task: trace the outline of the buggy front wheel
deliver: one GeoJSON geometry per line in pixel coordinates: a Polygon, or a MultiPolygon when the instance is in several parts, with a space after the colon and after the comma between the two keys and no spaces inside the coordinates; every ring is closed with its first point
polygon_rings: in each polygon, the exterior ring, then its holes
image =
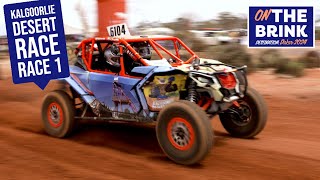
{"type": "Polygon", "coordinates": [[[233,106],[224,112],[219,114],[221,123],[227,132],[231,135],[235,137],[244,138],[252,138],[261,132],[264,128],[266,124],[268,111],[267,106],[262,96],[254,89],[249,87],[246,94],[244,98],[238,101],[239,107],[233,106]]]}
{"type": "Polygon", "coordinates": [[[197,105],[191,102],[187,101],[178,101],[166,106],[160,112],[157,121],[156,132],[158,141],[161,147],[164,152],[169,158],[175,162],[180,164],[189,165],[197,163],[201,161],[209,152],[212,146],[213,140],[213,132],[212,127],[206,113],[197,105]]]}

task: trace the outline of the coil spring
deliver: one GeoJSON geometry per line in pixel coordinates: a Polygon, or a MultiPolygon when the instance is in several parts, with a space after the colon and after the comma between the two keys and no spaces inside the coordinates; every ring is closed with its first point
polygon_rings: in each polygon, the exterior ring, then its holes
{"type": "Polygon", "coordinates": [[[197,93],[195,87],[196,89],[196,83],[195,81],[191,81],[188,87],[188,101],[192,102],[197,103],[198,98],[197,97],[197,93]]]}

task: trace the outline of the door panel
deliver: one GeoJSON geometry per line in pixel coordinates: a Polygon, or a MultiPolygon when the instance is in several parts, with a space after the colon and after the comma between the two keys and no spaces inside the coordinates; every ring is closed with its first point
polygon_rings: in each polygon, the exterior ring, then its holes
{"type": "Polygon", "coordinates": [[[97,99],[111,110],[114,111],[124,112],[131,113],[135,113],[139,111],[141,107],[136,94],[132,89],[141,79],[130,78],[117,76],[116,75],[96,73],[91,72],[89,76],[89,87],[97,99]]]}
{"type": "Polygon", "coordinates": [[[89,77],[89,88],[93,93],[98,100],[106,106],[113,110],[114,106],[114,104],[112,100],[113,92],[113,86],[114,78],[117,76],[110,74],[104,74],[100,73],[90,72],[89,77]]]}
{"type": "Polygon", "coordinates": [[[118,110],[124,112],[137,113],[140,109],[141,107],[139,102],[138,97],[134,89],[133,88],[140,80],[140,79],[124,77],[118,77],[118,81],[116,85],[118,84],[119,85],[121,89],[120,90],[118,86],[118,91],[120,91],[121,92],[117,92],[121,99],[125,100],[121,103],[121,107],[117,107],[120,109],[118,110]]]}

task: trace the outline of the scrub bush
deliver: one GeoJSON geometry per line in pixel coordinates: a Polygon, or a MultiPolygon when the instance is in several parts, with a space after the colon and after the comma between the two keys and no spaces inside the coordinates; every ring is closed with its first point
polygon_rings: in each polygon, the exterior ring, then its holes
{"type": "Polygon", "coordinates": [[[304,75],[304,65],[302,63],[294,61],[288,61],[288,63],[284,63],[280,65],[276,68],[275,73],[284,74],[286,74],[291,75],[296,77],[300,77],[304,75]]]}
{"type": "Polygon", "coordinates": [[[303,63],[306,68],[319,68],[320,66],[320,57],[318,52],[316,51],[310,51],[306,53],[301,57],[299,58],[299,62],[303,63]]]}
{"type": "Polygon", "coordinates": [[[269,49],[260,53],[258,64],[258,67],[261,68],[277,68],[277,66],[281,66],[283,63],[287,63],[288,61],[289,60],[285,59],[279,51],[275,49],[269,49]]]}
{"type": "Polygon", "coordinates": [[[216,46],[209,48],[209,49],[206,57],[209,58],[218,60],[224,63],[236,66],[240,66],[247,65],[248,67],[248,71],[253,71],[255,67],[252,61],[251,55],[248,53],[244,47],[238,44],[228,44],[224,45],[216,46]]]}

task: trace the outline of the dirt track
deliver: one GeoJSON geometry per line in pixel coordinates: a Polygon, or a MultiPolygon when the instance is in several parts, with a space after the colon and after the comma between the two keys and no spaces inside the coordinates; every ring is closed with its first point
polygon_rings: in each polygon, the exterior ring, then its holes
{"type": "Polygon", "coordinates": [[[87,123],[79,132],[67,139],[56,139],[48,136],[43,132],[40,116],[40,108],[43,92],[33,84],[19,85],[12,85],[11,79],[0,81],[0,169],[0,179],[46,179],[69,178],[104,179],[163,179],[167,178],[200,179],[268,179],[272,178],[277,179],[283,178],[298,179],[320,179],[320,174],[320,70],[308,71],[307,76],[297,79],[278,78],[267,73],[250,74],[250,84],[261,92],[267,101],[269,108],[269,120],[265,130],[256,139],[248,140],[230,138],[222,128],[217,118],[212,121],[216,133],[215,145],[210,155],[199,165],[188,167],[177,165],[166,158],[157,143],[154,128],[135,125],[119,124],[87,123]]]}

